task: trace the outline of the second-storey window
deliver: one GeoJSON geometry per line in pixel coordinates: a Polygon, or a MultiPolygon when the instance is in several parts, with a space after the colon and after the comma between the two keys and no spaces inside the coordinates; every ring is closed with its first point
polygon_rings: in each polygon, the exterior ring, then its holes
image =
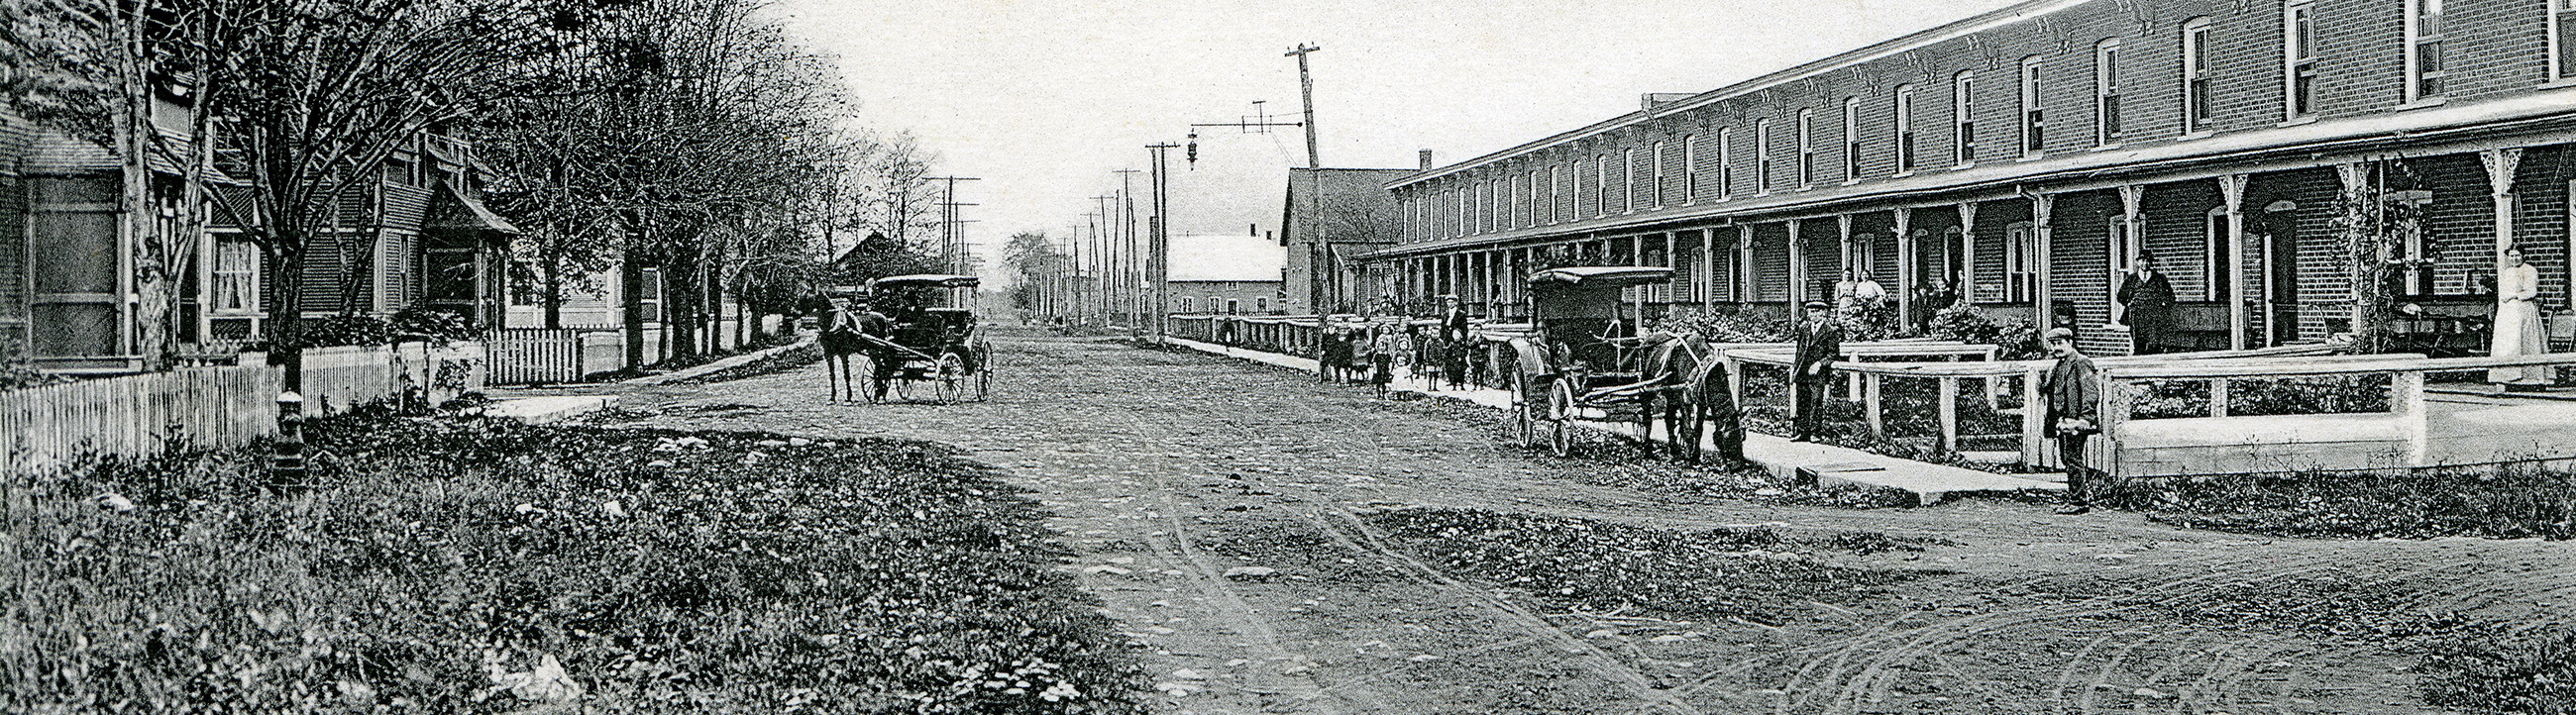
{"type": "Polygon", "coordinates": [[[1665,204],[1664,195],[1666,187],[1667,164],[1666,159],[1666,142],[1657,142],[1653,145],[1652,166],[1652,190],[1649,205],[1659,208],[1665,204]]]}
{"type": "Polygon", "coordinates": [[[1612,176],[1610,155],[1605,153],[1597,156],[1596,177],[1596,216],[1608,216],[1611,204],[1611,188],[1609,181],[1612,176]]]}
{"type": "Polygon", "coordinates": [[[1860,99],[1856,97],[1846,98],[1843,104],[1843,136],[1846,182],[1857,181],[1861,175],[1860,126],[1860,99]]]}
{"type": "Polygon", "coordinates": [[[1917,165],[1917,141],[1913,123],[1914,88],[1910,86],[1899,86],[1894,95],[1893,116],[1897,173],[1901,174],[1913,172],[1917,165]]]}
{"type": "Polygon", "coordinates": [[[2405,0],[2407,7],[2405,28],[2408,83],[2405,96],[2408,102],[2442,96],[2444,87],[2445,68],[2443,0],[2405,0]]]}
{"type": "Polygon", "coordinates": [[[1801,189],[1813,187],[1817,165],[1813,137],[1813,110],[1809,108],[1801,108],[1796,117],[1796,140],[1799,157],[1797,170],[1798,183],[1801,189]]]}
{"type": "Polygon", "coordinates": [[[2020,119],[2022,139],[2022,154],[2026,157],[2036,157],[2044,152],[2044,97],[2041,93],[2040,81],[2042,65],[2042,58],[2035,55],[2022,60],[2019,75],[2019,87],[2020,119]]]}
{"type": "Polygon", "coordinates": [[[1977,157],[1977,151],[1974,115],[1974,78],[1972,72],[1963,71],[1954,76],[1954,131],[1955,163],[1962,166],[1973,164],[1977,157]]]}
{"type": "Polygon", "coordinates": [[[2314,23],[2314,3],[2302,0],[2286,5],[2284,23],[2285,87],[2287,95],[2286,114],[2292,120],[2313,115],[2316,110],[2317,76],[2314,23]]]}
{"type": "Polygon", "coordinates": [[[1566,221],[1578,220],[1583,206],[1582,179],[1583,170],[1582,160],[1578,158],[1569,161],[1566,167],[1566,177],[1568,189],[1568,202],[1566,208],[1566,221]]]}
{"type": "Polygon", "coordinates": [[[1639,191],[1637,149],[1628,147],[1622,151],[1622,212],[1633,212],[1638,205],[1637,195],[1639,191]]]}
{"type": "Polygon", "coordinates": [[[1682,190],[1684,203],[1695,202],[1699,197],[1699,169],[1697,145],[1697,136],[1693,135],[1685,135],[1682,144],[1683,159],[1682,176],[1682,190]]]}
{"type": "Polygon", "coordinates": [[[2548,40],[2547,45],[2549,72],[2548,76],[2553,80],[2565,80],[2576,79],[2576,0],[2548,0],[2548,40]]]}
{"type": "Polygon", "coordinates": [[[1757,121],[1755,132],[1755,186],[1757,193],[1768,193],[1771,189],[1772,166],[1771,153],[1771,120],[1766,118],[1757,121]]]}
{"type": "Polygon", "coordinates": [[[2213,113],[2208,58],[2208,46],[2210,27],[2208,18],[2198,18],[2185,23],[2182,33],[2183,120],[2185,133],[2195,134],[2209,131],[2213,113]]]}
{"type": "Polygon", "coordinates": [[[1732,128],[1721,128],[1717,134],[1718,162],[1718,199],[1723,200],[1732,198],[1732,189],[1735,184],[1735,166],[1732,160],[1732,128]]]}
{"type": "Polygon", "coordinates": [[[2097,145],[2108,146],[2117,144],[2122,134],[2120,54],[2119,41],[2115,38],[2102,41],[2096,48],[2096,75],[2097,145]]]}

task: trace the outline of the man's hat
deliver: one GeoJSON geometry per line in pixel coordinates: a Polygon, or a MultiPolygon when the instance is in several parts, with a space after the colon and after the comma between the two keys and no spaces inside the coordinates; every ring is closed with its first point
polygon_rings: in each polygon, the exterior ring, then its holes
{"type": "Polygon", "coordinates": [[[1804,303],[1804,308],[1811,310],[1822,310],[1831,307],[1826,302],[1818,300],[1811,300],[1804,303]]]}
{"type": "Polygon", "coordinates": [[[2073,330],[2063,327],[2059,327],[2050,329],[2046,335],[2047,340],[2052,342],[2062,340],[2072,342],[2075,338],[2075,334],[2073,330]]]}

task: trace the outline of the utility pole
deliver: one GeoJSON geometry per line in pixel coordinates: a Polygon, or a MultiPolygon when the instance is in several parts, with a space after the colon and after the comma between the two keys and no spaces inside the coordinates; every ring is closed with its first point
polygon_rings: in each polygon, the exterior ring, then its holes
{"type": "Polygon", "coordinates": [[[1141,314],[1138,304],[1139,265],[1135,229],[1136,215],[1130,179],[1139,170],[1121,169],[1114,172],[1120,175],[1119,201],[1121,205],[1121,230],[1118,234],[1121,294],[1121,309],[1129,318],[1131,329],[1141,327],[1137,321],[1141,314]]]}
{"type": "Polygon", "coordinates": [[[1151,333],[1156,344],[1162,344],[1169,312],[1167,307],[1169,230],[1168,186],[1169,182],[1168,151],[1181,145],[1169,143],[1147,144],[1152,154],[1151,211],[1148,241],[1147,277],[1150,282],[1151,333]]]}
{"type": "Polygon", "coordinates": [[[962,214],[958,211],[959,207],[977,205],[956,202],[956,184],[960,181],[977,181],[979,177],[946,176],[942,177],[924,177],[929,180],[945,182],[945,192],[941,205],[940,255],[944,270],[954,274],[963,274],[966,270],[966,256],[964,250],[962,214]]]}
{"type": "Polygon", "coordinates": [[[1092,197],[1100,209],[1092,215],[1098,218],[1094,225],[1094,247],[1096,272],[1100,277],[1099,283],[1100,293],[1098,297],[1104,326],[1114,321],[1112,289],[1114,282],[1114,259],[1111,250],[1111,230],[1115,221],[1112,201],[1117,197],[1113,194],[1104,194],[1092,197]]]}
{"type": "Polygon", "coordinates": [[[1320,169],[1320,162],[1312,92],[1312,82],[1309,67],[1308,55],[1322,48],[1318,46],[1301,43],[1298,47],[1282,56],[1292,56],[1297,59],[1300,76],[1304,119],[1303,123],[1306,139],[1310,169],[1320,169]]]}

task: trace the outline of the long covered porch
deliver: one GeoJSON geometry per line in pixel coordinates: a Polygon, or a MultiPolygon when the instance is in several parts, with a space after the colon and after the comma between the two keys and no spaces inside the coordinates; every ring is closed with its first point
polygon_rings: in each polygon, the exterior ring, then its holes
{"type": "Polygon", "coordinates": [[[1677,310],[1776,311],[1805,300],[1833,300],[1840,281],[1877,282],[1907,333],[1920,332],[1934,311],[1956,303],[2035,326],[2072,328],[2086,352],[2097,355],[2263,347],[2324,341],[2353,329],[2357,270],[2376,249],[2392,252],[2383,291],[2393,307],[2392,344],[2400,350],[2443,356],[2483,354],[2496,301],[2495,276],[2504,249],[2515,246],[2538,270],[2551,345],[2566,350],[2576,323],[2569,315],[2571,191],[2576,181],[2576,147],[2564,143],[2524,147],[2450,147],[2456,151],[2314,159],[2308,162],[2173,169],[2116,179],[1992,187],[1945,196],[1859,198],[1832,205],[1611,227],[1548,229],[1399,246],[1369,255],[1369,275],[1392,312],[1428,314],[1442,296],[1457,295],[1471,314],[1511,322],[1529,315],[1524,278],[1537,270],[1568,265],[1638,265],[1676,268],[1670,283],[1628,289],[1627,317],[1654,320],[1677,310]],[[2122,279],[2151,256],[2176,294],[2169,327],[2154,346],[2139,345],[2117,296],[2122,279]]]}

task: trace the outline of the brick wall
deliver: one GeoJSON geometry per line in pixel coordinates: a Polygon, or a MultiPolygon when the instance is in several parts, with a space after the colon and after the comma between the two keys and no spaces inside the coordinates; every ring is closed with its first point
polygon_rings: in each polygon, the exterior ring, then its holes
{"type": "Polygon", "coordinates": [[[1755,250],[1754,260],[1759,300],[1783,301],[1791,299],[1788,284],[1788,235],[1785,225],[1773,223],[1752,225],[1755,250]]]}
{"type": "Polygon", "coordinates": [[[2569,183],[2576,180],[2576,148],[2562,145],[2525,151],[2517,175],[2515,189],[2518,200],[2515,214],[2515,233],[2527,261],[2541,268],[2542,308],[2553,311],[2576,309],[2570,302],[2568,264],[2571,239],[2569,183]]]}
{"type": "Polygon", "coordinates": [[[2130,352],[2127,332],[2107,330],[2109,311],[2109,242],[2111,222],[2121,216],[2123,207],[2115,191],[2098,191],[2060,195],[2055,201],[2052,211],[2050,290],[2054,301],[2073,301],[2076,309],[2076,323],[2070,326],[2078,332],[2080,349],[2092,355],[2121,355],[2130,352]]]}
{"type": "Polygon", "coordinates": [[[2222,199],[2214,181],[2206,180],[2155,185],[2147,188],[2141,203],[2146,252],[2158,258],[2158,270],[2166,275],[2175,289],[2177,300],[2188,302],[2209,300],[2211,282],[2224,282],[2227,278],[2223,265],[2211,266],[2209,211],[2220,207],[2222,199]]]}
{"type": "Polygon", "coordinates": [[[1794,297],[1797,301],[1814,300],[1831,300],[1834,283],[1839,280],[1842,267],[1839,245],[1839,226],[1833,220],[1811,220],[1800,222],[1804,251],[1806,285],[1799,288],[1802,292],[1794,297]]]}

